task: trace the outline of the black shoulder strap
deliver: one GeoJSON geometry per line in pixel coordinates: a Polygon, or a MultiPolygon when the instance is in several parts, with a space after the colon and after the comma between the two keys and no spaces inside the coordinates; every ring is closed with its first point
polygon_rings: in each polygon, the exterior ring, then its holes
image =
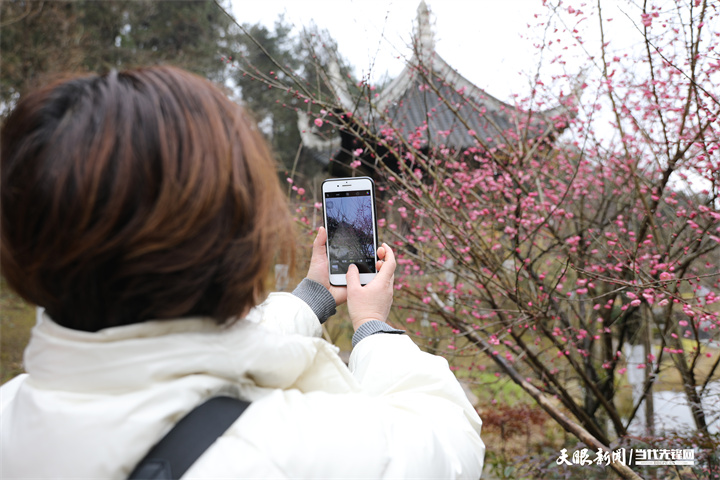
{"type": "Polygon", "coordinates": [[[170,480],[179,479],[216,439],[222,435],[251,403],[229,397],[215,397],[198,406],[178,422],[172,430],[155,445],[129,476],[129,480],[170,480]]]}

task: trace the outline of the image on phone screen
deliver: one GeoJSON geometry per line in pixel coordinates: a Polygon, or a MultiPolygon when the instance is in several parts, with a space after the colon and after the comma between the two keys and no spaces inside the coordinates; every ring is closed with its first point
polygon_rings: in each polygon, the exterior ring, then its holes
{"type": "Polygon", "coordinates": [[[326,208],[330,271],[331,274],[347,274],[348,266],[355,263],[360,273],[376,273],[373,220],[373,210],[371,194],[371,190],[358,190],[356,191],[332,192],[325,192],[325,208],[326,208]]]}

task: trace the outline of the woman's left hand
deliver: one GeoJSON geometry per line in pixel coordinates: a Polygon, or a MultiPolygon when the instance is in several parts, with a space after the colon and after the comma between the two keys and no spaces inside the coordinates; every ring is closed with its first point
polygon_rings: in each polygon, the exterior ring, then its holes
{"type": "Polygon", "coordinates": [[[332,286],[329,282],[329,267],[326,246],[327,233],[324,227],[319,227],[317,235],[313,243],[313,250],[309,269],[306,277],[325,286],[334,298],[337,306],[345,303],[347,299],[347,288],[343,286],[332,286]]]}

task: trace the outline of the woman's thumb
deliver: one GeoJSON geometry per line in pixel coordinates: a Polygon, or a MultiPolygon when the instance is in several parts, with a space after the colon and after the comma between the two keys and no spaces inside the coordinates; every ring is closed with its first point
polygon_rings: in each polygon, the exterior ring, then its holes
{"type": "Polygon", "coordinates": [[[348,269],[346,276],[346,280],[348,289],[354,289],[362,286],[360,284],[359,272],[358,268],[355,264],[351,264],[348,269]]]}

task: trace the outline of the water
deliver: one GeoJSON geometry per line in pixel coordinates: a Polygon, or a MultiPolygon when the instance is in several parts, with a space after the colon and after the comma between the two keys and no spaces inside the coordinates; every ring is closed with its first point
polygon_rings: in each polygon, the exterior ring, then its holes
{"type": "MultiPolygon", "coordinates": [[[[654,391],[653,397],[655,432],[659,434],[665,432],[690,433],[696,429],[691,410],[684,392],[666,391],[654,391]]],[[[643,383],[645,379],[645,370],[636,368],[640,364],[645,363],[645,353],[642,345],[634,346],[625,343],[623,350],[628,363],[627,378],[633,389],[633,403],[636,404],[642,392],[643,383]]],[[[716,433],[720,431],[720,381],[710,382],[702,400],[708,425],[709,433],[716,433]]],[[[645,405],[643,401],[628,431],[632,434],[646,434],[645,423],[645,405]]]]}

